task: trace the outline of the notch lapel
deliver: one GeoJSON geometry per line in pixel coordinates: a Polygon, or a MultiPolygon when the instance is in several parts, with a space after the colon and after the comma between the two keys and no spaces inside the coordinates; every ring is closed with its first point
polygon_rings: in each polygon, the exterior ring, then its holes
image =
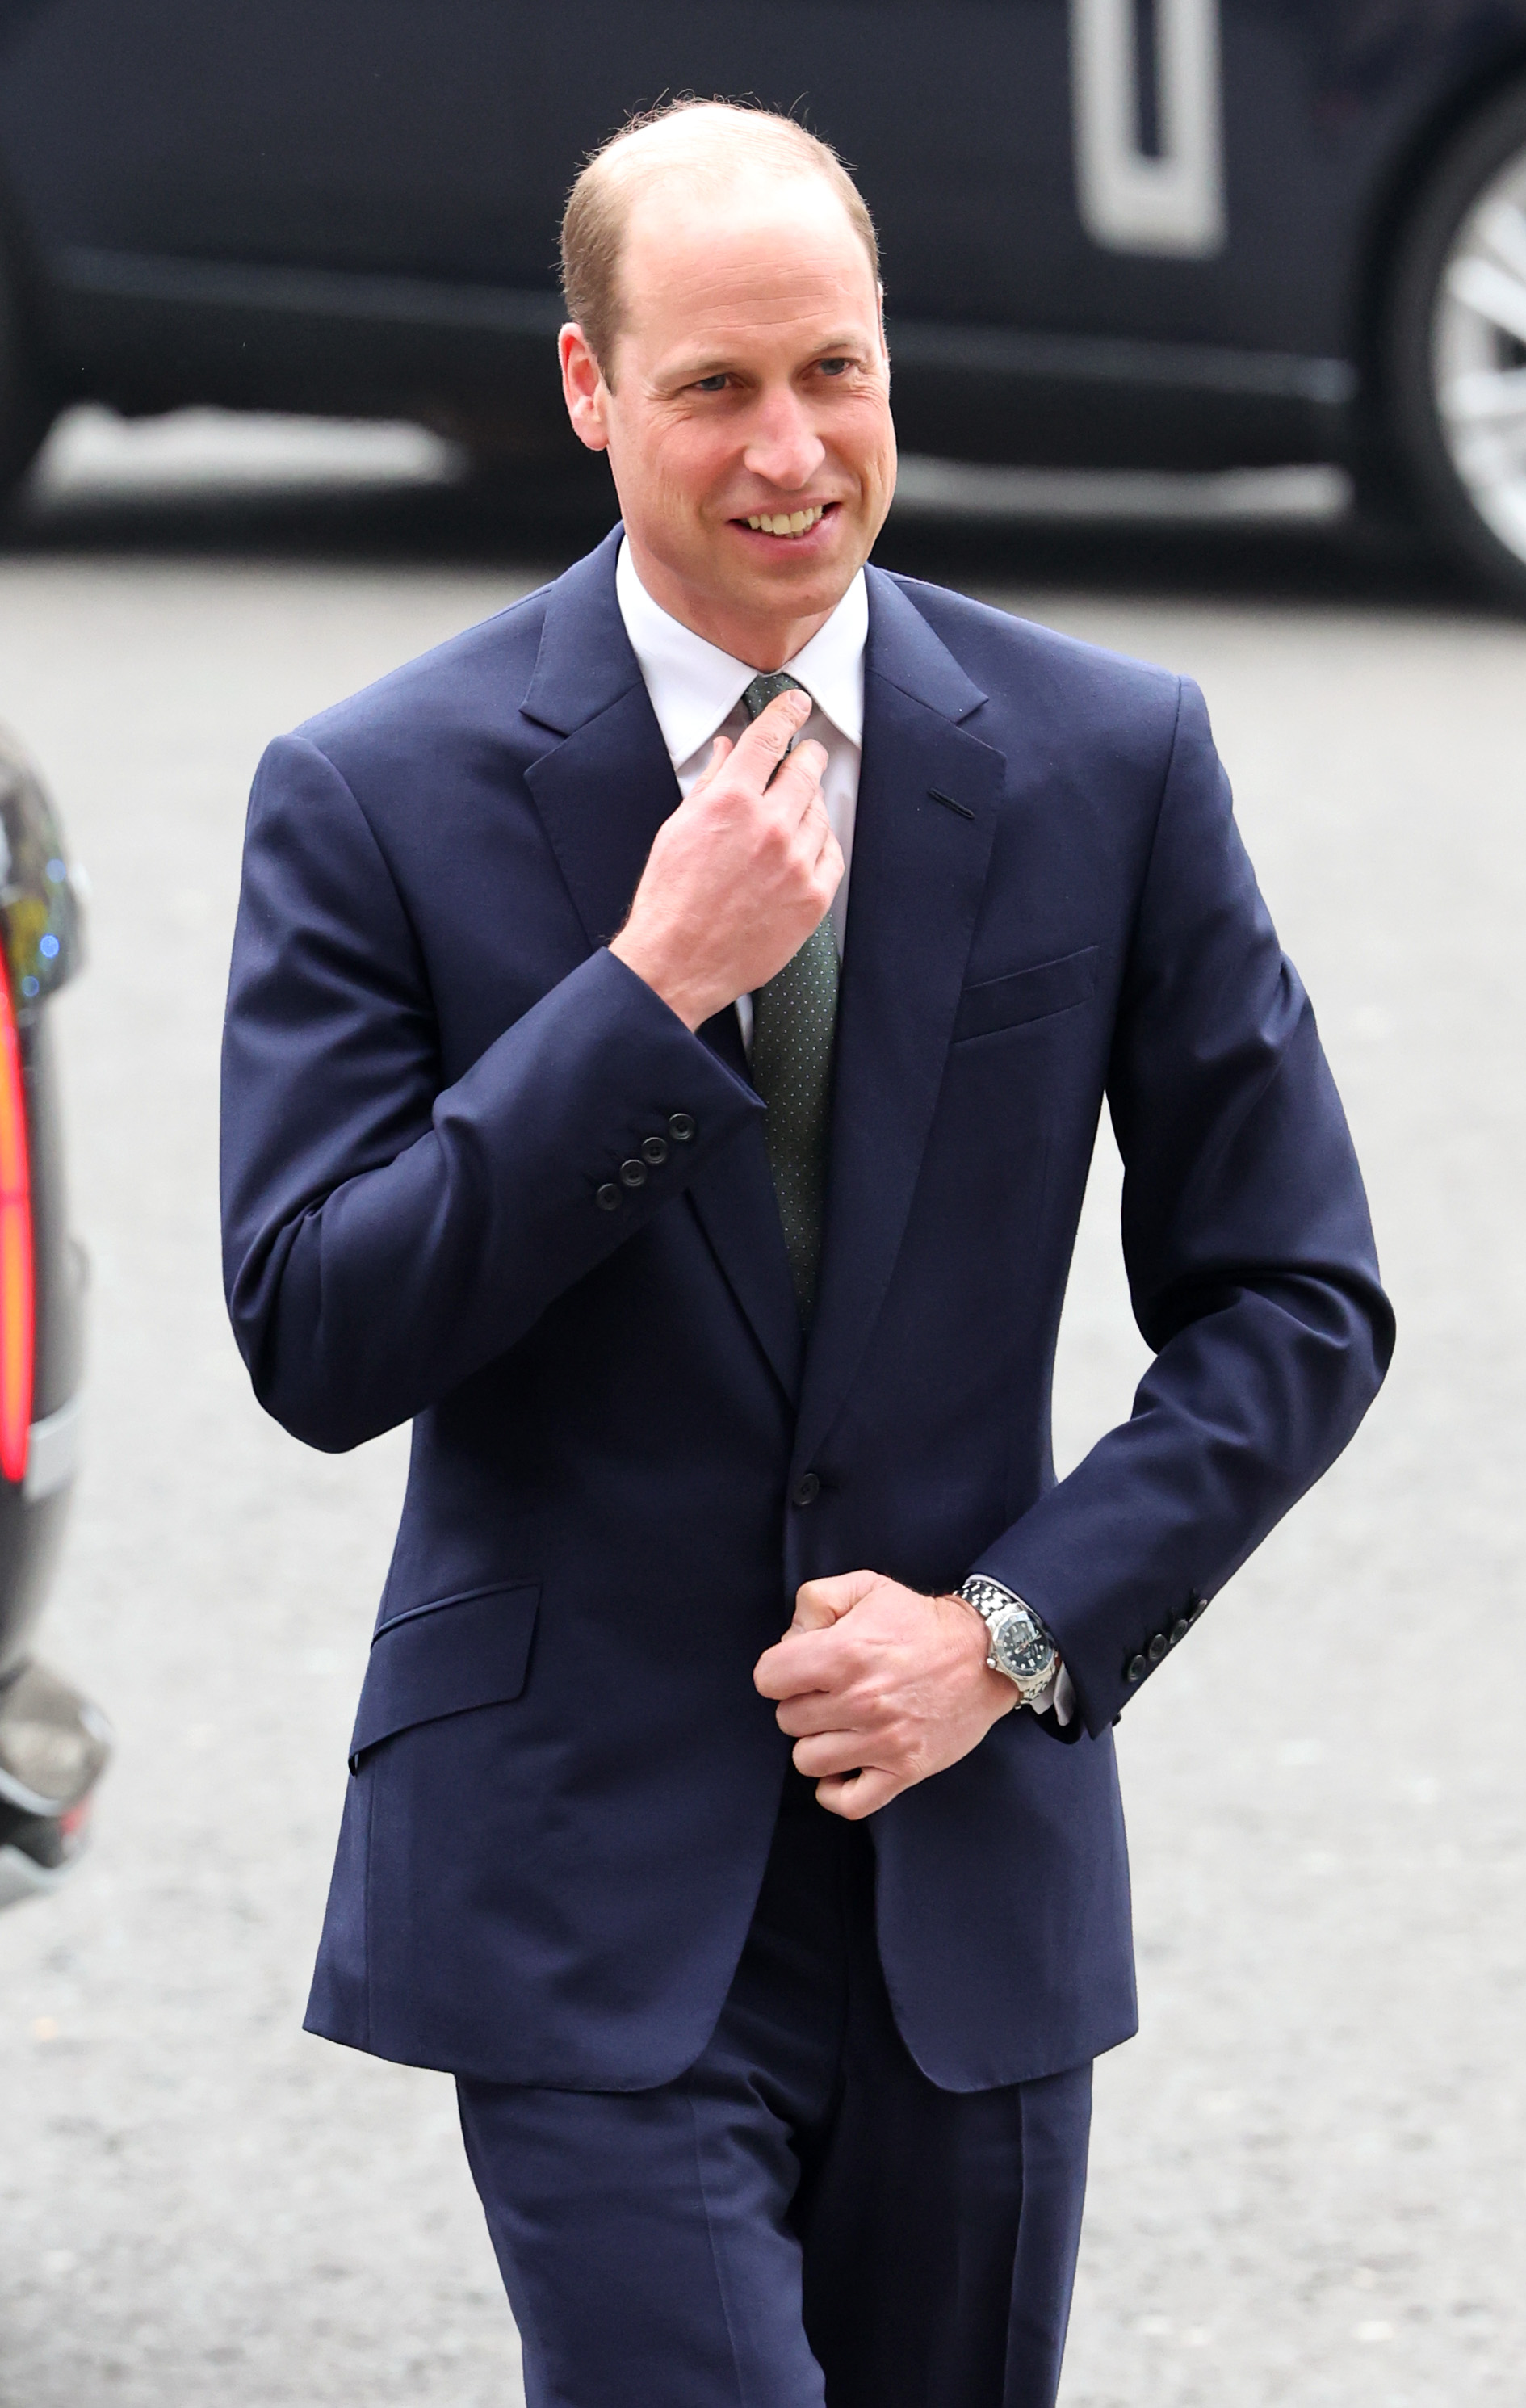
{"type": "Polygon", "coordinates": [[[862,1360],[899,1253],[935,1106],[991,855],[1006,759],[960,724],[986,699],[892,580],[871,570],[864,735],[840,998],[826,1227],[817,1313],[806,1358],[797,1435],[797,1460],[806,1463],[828,1434],[862,1360]]]}
{"type": "MultiPolygon", "coordinates": [[[[677,781],[620,612],[613,578],[621,529],[549,589],[537,664],[521,710],[563,739],[526,768],[527,782],[592,951],[610,940],[625,917],[657,831],[680,800],[677,781]]],[[[687,1194],[734,1296],[792,1404],[798,1395],[803,1341],[761,1126],[760,1119],[692,1177],[687,1194]]],[[[748,1068],[734,1010],[705,1023],[699,1036],[734,1074],[747,1082],[748,1068]]]]}
{"type": "Polygon", "coordinates": [[[536,665],[521,708],[525,715],[564,739],[527,767],[526,781],[592,949],[608,942],[622,923],[658,828],[678,803],[678,788],[619,608],[613,579],[621,531],[618,526],[607,539],[554,584],[549,592],[536,665]]]}

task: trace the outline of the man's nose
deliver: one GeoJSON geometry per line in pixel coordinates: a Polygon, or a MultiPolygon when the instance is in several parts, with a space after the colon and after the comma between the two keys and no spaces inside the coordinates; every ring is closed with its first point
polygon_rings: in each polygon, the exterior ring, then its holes
{"type": "Polygon", "coordinates": [[[758,408],[744,455],[744,463],[749,472],[786,492],[798,492],[807,485],[826,456],[824,446],[812,428],[807,411],[792,392],[764,396],[758,408]]]}

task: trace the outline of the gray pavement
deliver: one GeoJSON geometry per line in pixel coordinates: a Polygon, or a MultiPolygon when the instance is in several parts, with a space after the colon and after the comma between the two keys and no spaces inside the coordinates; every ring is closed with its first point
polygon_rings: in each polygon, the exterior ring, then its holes
{"type": "MultiPolygon", "coordinates": [[[[949,548],[945,572],[1028,614],[1190,671],[1205,682],[1262,883],[1315,998],[1362,1151],[1402,1338],[1391,1383],[1348,1458],[1237,1580],[1120,1731],[1134,1857],[1144,2034],[1099,2068],[1094,2169],[1064,2408],[1446,2408],[1520,2401],[1526,2346],[1519,2233],[1526,2205],[1523,2079],[1521,1428],[1526,631],[1410,574],[1248,571],[1234,536],[1152,578],[1105,547],[949,548]]],[[[91,971],[63,1004],[78,1226],[95,1262],[88,1456],[46,1650],[107,1706],[121,1735],[93,1855],[64,1896],[0,1919],[0,2408],[336,2408],[341,2401],[513,2408],[517,2353],[456,2141],[450,2086],[304,2039],[299,2019],[343,1783],[345,1741],[403,1472],[398,1437],[335,1461],[307,1455],[256,1412],[224,1327],[216,1270],[215,1075],[220,1007],[249,773],[267,735],[523,591],[558,560],[498,539],[473,549],[439,463],[388,467],[420,488],[386,540],[287,503],[201,539],[178,505],[91,491],[88,457],[0,554],[0,707],[44,762],[94,887],[91,971]]],[[[1078,1252],[1057,1404],[1062,1466],[1125,1409],[1142,1359],[1115,1258],[1117,1161],[1103,1145],[1078,1252]]]]}

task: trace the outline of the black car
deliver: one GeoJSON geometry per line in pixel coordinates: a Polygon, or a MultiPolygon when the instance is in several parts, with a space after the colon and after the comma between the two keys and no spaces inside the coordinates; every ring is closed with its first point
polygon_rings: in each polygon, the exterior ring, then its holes
{"type": "Polygon", "coordinates": [[[1526,599],[1526,0],[648,0],[638,7],[585,0],[537,9],[500,0],[0,0],[0,408],[4,473],[14,479],[59,407],[87,396],[142,413],[192,402],[414,417],[533,466],[568,456],[552,357],[556,222],[575,162],[634,107],[683,89],[796,107],[856,165],[884,232],[898,421],[908,449],[975,461],[1211,467],[1328,460],[1348,463],[1367,495],[1414,508],[1477,568],[1526,599]]]}
{"type": "Polygon", "coordinates": [[[99,1711],[32,1654],[32,1644],[66,1517],[78,1445],[83,1305],[82,1256],[68,1234],[57,1085],[49,1025],[49,1002],[79,965],[78,901],[57,818],[36,774],[14,740],[0,730],[0,1908],[58,1885],[84,1842],[93,1789],[109,1752],[109,1731],[99,1711]]]}

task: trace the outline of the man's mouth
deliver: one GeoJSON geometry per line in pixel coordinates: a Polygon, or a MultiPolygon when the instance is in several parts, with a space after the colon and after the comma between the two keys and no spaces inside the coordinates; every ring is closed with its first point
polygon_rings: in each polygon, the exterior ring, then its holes
{"type": "Polygon", "coordinates": [[[774,537],[787,539],[797,538],[810,530],[834,504],[813,506],[788,513],[763,513],[747,515],[745,523],[749,528],[774,537]]]}

